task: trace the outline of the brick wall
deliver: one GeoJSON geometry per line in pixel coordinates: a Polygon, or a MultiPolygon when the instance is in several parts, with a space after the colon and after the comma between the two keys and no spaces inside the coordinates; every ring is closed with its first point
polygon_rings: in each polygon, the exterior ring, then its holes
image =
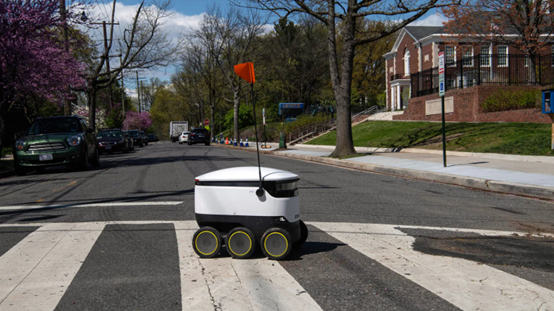
{"type": "MultiPolygon", "coordinates": [[[[552,123],[550,117],[544,114],[538,109],[524,109],[496,112],[484,112],[478,104],[502,87],[494,86],[476,86],[470,88],[451,90],[446,92],[445,97],[454,96],[454,112],[445,114],[445,121],[470,122],[517,122],[540,123],[552,123]]],[[[431,95],[423,96],[410,99],[408,108],[404,110],[404,114],[393,116],[394,120],[433,121],[442,121],[441,114],[425,116],[425,101],[439,98],[438,94],[431,95]]]]}
{"type": "Polygon", "coordinates": [[[406,34],[400,43],[398,47],[397,55],[395,59],[396,63],[396,69],[401,78],[403,78],[405,73],[404,70],[404,59],[403,61],[405,50],[408,49],[410,53],[410,73],[414,73],[418,72],[418,52],[416,47],[414,44],[415,41],[407,34],[406,34]]]}
{"type": "Polygon", "coordinates": [[[422,71],[431,69],[433,66],[433,61],[432,44],[428,44],[422,47],[422,54],[423,62],[422,71]],[[429,59],[429,61],[425,61],[425,55],[428,55],[429,59]]]}

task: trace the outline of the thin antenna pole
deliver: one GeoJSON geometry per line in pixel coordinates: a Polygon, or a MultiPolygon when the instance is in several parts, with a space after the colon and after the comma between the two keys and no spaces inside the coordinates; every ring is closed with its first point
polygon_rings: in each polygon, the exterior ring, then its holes
{"type": "Polygon", "coordinates": [[[256,145],[257,153],[257,157],[259,172],[259,188],[256,192],[256,195],[259,197],[263,196],[264,193],[262,185],[262,181],[261,168],[260,159],[259,148],[258,139],[257,126],[256,111],[255,104],[254,87],[254,83],[251,83],[251,100],[253,105],[254,117],[255,125],[256,145]]]}

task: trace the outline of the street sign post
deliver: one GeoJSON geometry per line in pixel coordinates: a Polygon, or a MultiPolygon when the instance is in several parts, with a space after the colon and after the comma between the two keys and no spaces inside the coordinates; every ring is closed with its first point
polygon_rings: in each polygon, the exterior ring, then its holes
{"type": "Polygon", "coordinates": [[[445,76],[445,67],[444,65],[445,61],[444,52],[439,52],[439,96],[443,97],[445,94],[445,82],[444,84],[445,76]]]}
{"type": "Polygon", "coordinates": [[[441,104],[442,126],[442,134],[443,156],[443,166],[445,167],[447,166],[446,151],[445,125],[445,100],[444,98],[446,89],[445,80],[445,57],[444,51],[438,53],[439,59],[439,95],[441,98],[441,104]]]}

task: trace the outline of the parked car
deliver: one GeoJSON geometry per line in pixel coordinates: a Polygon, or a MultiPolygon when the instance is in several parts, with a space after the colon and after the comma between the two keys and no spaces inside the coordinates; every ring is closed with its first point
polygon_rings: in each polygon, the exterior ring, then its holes
{"type": "Polygon", "coordinates": [[[140,133],[143,139],[144,144],[147,145],[148,145],[148,141],[149,143],[146,133],[144,131],[140,131],[140,133]]]}
{"type": "Polygon", "coordinates": [[[151,142],[155,142],[159,141],[159,139],[157,135],[153,134],[148,134],[147,137],[148,137],[148,141],[151,142]]]}
{"type": "Polygon", "coordinates": [[[139,147],[143,147],[144,145],[144,141],[142,135],[141,135],[139,130],[129,130],[128,132],[131,137],[133,138],[134,144],[134,145],[138,145],[139,147]]]}
{"type": "Polygon", "coordinates": [[[188,138],[188,145],[190,145],[198,143],[203,143],[207,146],[210,145],[210,132],[207,130],[203,128],[192,129],[188,138]]]}
{"type": "Polygon", "coordinates": [[[42,170],[48,166],[67,165],[75,166],[83,170],[87,170],[89,162],[94,166],[99,166],[99,155],[96,136],[92,129],[88,128],[84,119],[77,116],[62,116],[58,117],[37,118],[33,121],[25,136],[16,140],[14,148],[14,166],[15,170],[18,175],[25,175],[30,169],[42,170]]]}
{"type": "Polygon", "coordinates": [[[127,153],[131,151],[131,147],[132,141],[126,139],[125,134],[119,129],[105,129],[98,132],[97,136],[99,152],[101,153],[108,152],[110,153],[116,151],[127,153]]]}
{"type": "Polygon", "coordinates": [[[181,134],[178,139],[179,140],[179,144],[188,143],[188,138],[190,134],[188,131],[186,131],[182,133],[181,134]]]}

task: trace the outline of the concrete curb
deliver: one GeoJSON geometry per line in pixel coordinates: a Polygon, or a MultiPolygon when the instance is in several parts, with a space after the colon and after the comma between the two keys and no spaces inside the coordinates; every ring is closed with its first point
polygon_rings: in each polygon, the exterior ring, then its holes
{"type": "MultiPolygon", "coordinates": [[[[550,200],[554,200],[554,188],[540,186],[521,184],[471,177],[424,171],[410,169],[390,167],[372,164],[342,160],[332,158],[290,153],[275,151],[260,150],[260,153],[270,155],[290,158],[342,167],[396,176],[437,182],[442,183],[495,192],[545,199],[550,200]]],[[[255,148],[249,148],[229,146],[222,145],[221,147],[245,151],[255,152],[255,148]]]]}
{"type": "MultiPolygon", "coordinates": [[[[550,156],[536,156],[514,155],[490,153],[477,153],[453,151],[447,151],[447,156],[474,157],[490,159],[504,160],[528,162],[537,162],[554,164],[554,157],[550,156]]],[[[427,154],[442,155],[442,150],[432,150],[413,148],[390,148],[368,147],[355,147],[355,150],[360,153],[410,153],[427,154]]],[[[293,146],[308,148],[330,150],[334,150],[336,146],[316,145],[297,144],[293,146]]]]}

